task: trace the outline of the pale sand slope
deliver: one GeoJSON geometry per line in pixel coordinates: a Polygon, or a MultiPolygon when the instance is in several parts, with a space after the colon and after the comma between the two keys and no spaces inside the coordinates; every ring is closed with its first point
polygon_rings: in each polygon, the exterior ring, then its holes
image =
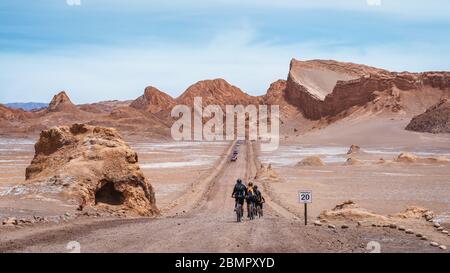
{"type": "Polygon", "coordinates": [[[327,145],[348,146],[355,144],[362,146],[396,147],[403,148],[409,148],[413,147],[426,149],[431,148],[437,149],[450,150],[450,134],[441,134],[437,135],[425,133],[412,132],[404,130],[411,118],[405,116],[398,116],[394,118],[387,116],[375,116],[368,114],[354,118],[350,118],[334,123],[323,129],[319,130],[315,130],[297,137],[290,137],[284,142],[289,143],[296,143],[318,145],[327,145]]]}
{"type": "Polygon", "coordinates": [[[317,68],[305,68],[299,69],[293,68],[292,74],[295,74],[296,80],[300,84],[304,86],[311,95],[323,101],[328,94],[332,93],[335,86],[338,81],[346,81],[356,79],[357,77],[347,74],[325,69],[317,68]]]}
{"type": "Polygon", "coordinates": [[[415,152],[426,156],[430,154],[450,155],[450,136],[411,132],[403,130],[409,119],[393,119],[373,116],[369,119],[363,116],[358,118],[335,123],[324,129],[310,132],[296,138],[291,137],[282,143],[282,147],[277,152],[259,155],[266,164],[273,161],[274,167],[284,182],[271,184],[273,191],[292,207],[301,210],[296,197],[297,191],[301,189],[312,189],[314,193],[314,203],[311,207],[311,213],[316,216],[323,210],[332,208],[337,204],[351,198],[363,207],[383,214],[399,212],[410,205],[417,205],[426,207],[440,213],[450,213],[450,164],[408,164],[400,163],[379,165],[374,163],[381,157],[389,161],[403,151],[415,152]],[[295,163],[306,157],[302,151],[317,151],[324,160],[330,159],[326,166],[310,167],[294,167],[295,163]],[[346,152],[352,143],[372,152],[359,154],[353,157],[362,161],[363,165],[349,166],[342,166],[347,157],[346,152]]]}

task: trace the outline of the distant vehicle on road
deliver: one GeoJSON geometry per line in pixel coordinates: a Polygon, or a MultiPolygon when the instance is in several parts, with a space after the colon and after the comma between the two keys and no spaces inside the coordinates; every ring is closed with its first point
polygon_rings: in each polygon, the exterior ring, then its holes
{"type": "Polygon", "coordinates": [[[231,158],[231,161],[234,161],[232,162],[237,161],[238,155],[237,154],[233,154],[231,158]]]}

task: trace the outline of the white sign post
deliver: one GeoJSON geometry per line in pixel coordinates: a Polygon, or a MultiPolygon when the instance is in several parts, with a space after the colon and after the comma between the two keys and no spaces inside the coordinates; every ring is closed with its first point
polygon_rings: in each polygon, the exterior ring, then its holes
{"type": "Polygon", "coordinates": [[[312,191],[310,190],[303,190],[298,192],[299,203],[303,203],[304,205],[304,211],[305,225],[307,225],[307,205],[308,203],[312,203],[312,191]]]}

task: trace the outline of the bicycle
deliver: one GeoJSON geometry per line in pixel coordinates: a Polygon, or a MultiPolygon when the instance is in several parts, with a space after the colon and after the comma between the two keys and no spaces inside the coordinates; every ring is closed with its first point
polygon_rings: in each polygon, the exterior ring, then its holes
{"type": "Polygon", "coordinates": [[[243,208],[241,204],[239,203],[237,204],[235,209],[237,218],[237,222],[241,222],[242,220],[243,212],[243,208]]]}
{"type": "Polygon", "coordinates": [[[252,220],[255,218],[255,207],[253,202],[250,202],[248,205],[248,207],[249,219],[252,220]]]}
{"type": "Polygon", "coordinates": [[[256,205],[256,214],[259,218],[263,217],[263,210],[261,205],[256,205]]]}

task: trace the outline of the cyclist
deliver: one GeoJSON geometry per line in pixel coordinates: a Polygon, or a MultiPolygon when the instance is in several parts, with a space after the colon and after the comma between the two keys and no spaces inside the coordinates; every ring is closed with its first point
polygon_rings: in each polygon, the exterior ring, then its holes
{"type": "Polygon", "coordinates": [[[247,208],[248,216],[246,217],[250,218],[251,206],[253,204],[254,204],[255,193],[254,192],[253,184],[254,183],[250,182],[247,187],[246,192],[247,193],[246,196],[247,208]]]}
{"type": "Polygon", "coordinates": [[[236,183],[233,190],[232,197],[235,198],[235,212],[238,202],[240,203],[242,208],[246,194],[246,186],[243,184],[241,179],[237,179],[236,183]]]}
{"type": "Polygon", "coordinates": [[[258,186],[256,185],[254,185],[255,201],[255,205],[258,209],[258,206],[262,212],[263,207],[263,203],[265,203],[265,199],[264,198],[262,195],[262,193],[258,190],[258,186]]]}

